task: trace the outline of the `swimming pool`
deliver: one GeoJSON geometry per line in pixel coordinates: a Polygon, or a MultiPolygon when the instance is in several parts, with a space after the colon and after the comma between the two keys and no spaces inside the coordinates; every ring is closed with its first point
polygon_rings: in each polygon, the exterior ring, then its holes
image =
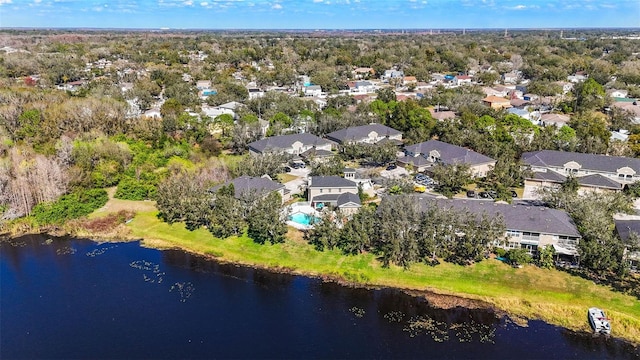
{"type": "Polygon", "coordinates": [[[309,226],[314,224],[320,221],[320,218],[307,214],[300,212],[295,213],[289,216],[289,220],[302,225],[309,226]]]}

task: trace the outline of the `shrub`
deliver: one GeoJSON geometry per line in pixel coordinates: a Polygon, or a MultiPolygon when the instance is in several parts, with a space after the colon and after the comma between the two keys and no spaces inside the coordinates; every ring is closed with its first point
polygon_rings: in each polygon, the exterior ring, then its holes
{"type": "Polygon", "coordinates": [[[40,203],[33,208],[32,215],[35,220],[41,225],[52,224],[60,224],[68,220],[85,216],[97,209],[105,205],[108,200],[108,196],[105,190],[101,189],[91,189],[64,195],[55,202],[45,203],[40,203]]]}
{"type": "Polygon", "coordinates": [[[155,194],[156,190],[155,184],[149,182],[141,181],[131,178],[123,178],[119,183],[114,197],[119,199],[128,200],[144,200],[152,198],[155,194]]]}

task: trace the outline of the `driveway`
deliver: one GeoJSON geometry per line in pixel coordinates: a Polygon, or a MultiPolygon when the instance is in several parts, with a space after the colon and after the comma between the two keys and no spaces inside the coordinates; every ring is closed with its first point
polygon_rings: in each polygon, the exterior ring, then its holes
{"type": "Polygon", "coordinates": [[[307,183],[307,177],[310,172],[310,168],[303,168],[299,169],[292,169],[288,174],[292,175],[297,177],[297,178],[288,182],[284,183],[285,187],[290,191],[292,195],[295,194],[299,194],[303,192],[301,187],[306,187],[307,183]]]}
{"type": "Polygon", "coordinates": [[[383,170],[380,172],[380,176],[384,178],[391,178],[389,179],[404,177],[409,176],[409,173],[405,168],[401,167],[397,167],[396,169],[390,170],[383,170]]]}

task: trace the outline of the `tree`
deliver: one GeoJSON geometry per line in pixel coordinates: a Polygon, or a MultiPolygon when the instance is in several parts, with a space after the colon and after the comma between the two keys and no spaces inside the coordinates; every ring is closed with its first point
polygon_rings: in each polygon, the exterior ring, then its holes
{"type": "Polygon", "coordinates": [[[332,156],[329,160],[323,161],[313,161],[311,167],[310,176],[338,176],[343,174],[345,168],[344,164],[340,158],[336,156],[332,156]]]}
{"type": "Polygon", "coordinates": [[[552,245],[547,245],[542,248],[538,250],[538,258],[537,263],[540,268],[550,269],[554,267],[554,260],[555,250],[552,245]]]}
{"type": "Polygon", "coordinates": [[[597,83],[592,77],[575,85],[574,92],[576,99],[576,111],[583,112],[604,108],[606,98],[603,86],[597,83]]]}
{"type": "Polygon", "coordinates": [[[181,172],[177,174],[169,177],[158,186],[156,197],[156,205],[159,211],[158,216],[164,221],[170,224],[177,222],[185,222],[187,229],[194,230],[204,225],[208,225],[211,210],[210,197],[202,178],[193,174],[185,172],[181,172]]]}
{"type": "Polygon", "coordinates": [[[396,95],[395,91],[391,88],[389,87],[385,87],[387,88],[382,88],[377,90],[376,93],[376,99],[381,101],[385,103],[389,103],[393,101],[395,102],[396,100],[396,95]]]}
{"type": "Polygon", "coordinates": [[[259,199],[251,210],[250,215],[247,220],[248,226],[248,236],[253,239],[256,243],[263,244],[268,241],[272,244],[281,243],[285,241],[285,235],[287,232],[287,226],[281,213],[282,205],[282,200],[279,193],[275,192],[271,192],[267,195],[259,199]]]}
{"type": "Polygon", "coordinates": [[[331,212],[325,212],[319,222],[315,223],[313,227],[304,233],[305,240],[310,244],[314,246],[316,250],[323,251],[326,249],[332,250],[337,245],[341,232],[337,225],[335,217],[331,212]]]}
{"type": "Polygon", "coordinates": [[[209,219],[209,231],[215,236],[221,238],[226,238],[232,236],[239,236],[244,230],[246,223],[244,213],[246,211],[241,201],[235,197],[235,192],[233,184],[221,187],[213,197],[212,206],[209,219]]]}
{"type": "Polygon", "coordinates": [[[364,206],[344,225],[340,232],[337,245],[345,254],[354,255],[362,253],[370,248],[374,234],[376,215],[374,207],[364,206]]]}
{"type": "Polygon", "coordinates": [[[466,185],[472,182],[472,176],[470,167],[467,163],[446,164],[439,163],[431,169],[432,177],[437,183],[437,190],[447,197],[451,197],[457,193],[466,185]]]}
{"type": "Polygon", "coordinates": [[[384,267],[388,267],[392,263],[408,268],[411,263],[416,261],[419,257],[419,251],[417,233],[417,224],[419,219],[417,206],[411,197],[400,195],[387,197],[379,206],[377,212],[378,221],[376,225],[374,239],[374,247],[380,258],[384,267]]]}
{"type": "Polygon", "coordinates": [[[238,162],[235,169],[232,171],[235,176],[241,176],[243,175],[255,177],[260,177],[267,174],[270,178],[275,179],[282,169],[282,165],[287,161],[289,155],[281,153],[266,153],[268,154],[256,155],[258,156],[251,155],[247,156],[244,161],[238,162]]]}

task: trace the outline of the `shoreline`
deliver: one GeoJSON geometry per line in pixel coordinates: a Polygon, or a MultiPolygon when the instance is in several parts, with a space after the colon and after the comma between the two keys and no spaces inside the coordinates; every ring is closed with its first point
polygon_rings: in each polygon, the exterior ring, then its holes
{"type": "MultiPolygon", "coordinates": [[[[521,326],[525,326],[529,320],[540,320],[552,325],[560,327],[570,331],[586,335],[590,334],[586,320],[579,326],[574,326],[570,323],[561,323],[542,316],[521,314],[504,308],[490,297],[461,292],[453,292],[441,289],[435,285],[427,283],[419,287],[408,284],[404,286],[394,285],[379,281],[359,278],[353,279],[346,278],[344,274],[328,272],[316,272],[294,267],[282,266],[240,259],[230,258],[223,253],[218,253],[214,251],[199,250],[184,243],[175,244],[181,240],[170,241],[157,238],[138,236],[132,233],[136,230],[135,224],[126,225],[121,224],[108,234],[98,234],[85,231],[69,231],[63,227],[48,228],[46,232],[32,231],[0,234],[0,241],[8,241],[19,236],[32,235],[49,235],[55,237],[72,237],[91,240],[100,243],[114,243],[139,241],[141,246],[158,250],[175,249],[206,258],[218,262],[260,269],[272,272],[302,276],[319,279],[326,282],[333,282],[343,286],[370,289],[378,289],[389,288],[403,292],[411,296],[424,298],[433,308],[446,309],[460,307],[472,309],[485,309],[492,312],[497,317],[507,317],[513,322],[521,326]]],[[[627,342],[640,351],[640,339],[618,335],[614,329],[614,335],[610,338],[627,342]]],[[[519,300],[528,304],[528,299],[523,298],[519,300]]]]}

